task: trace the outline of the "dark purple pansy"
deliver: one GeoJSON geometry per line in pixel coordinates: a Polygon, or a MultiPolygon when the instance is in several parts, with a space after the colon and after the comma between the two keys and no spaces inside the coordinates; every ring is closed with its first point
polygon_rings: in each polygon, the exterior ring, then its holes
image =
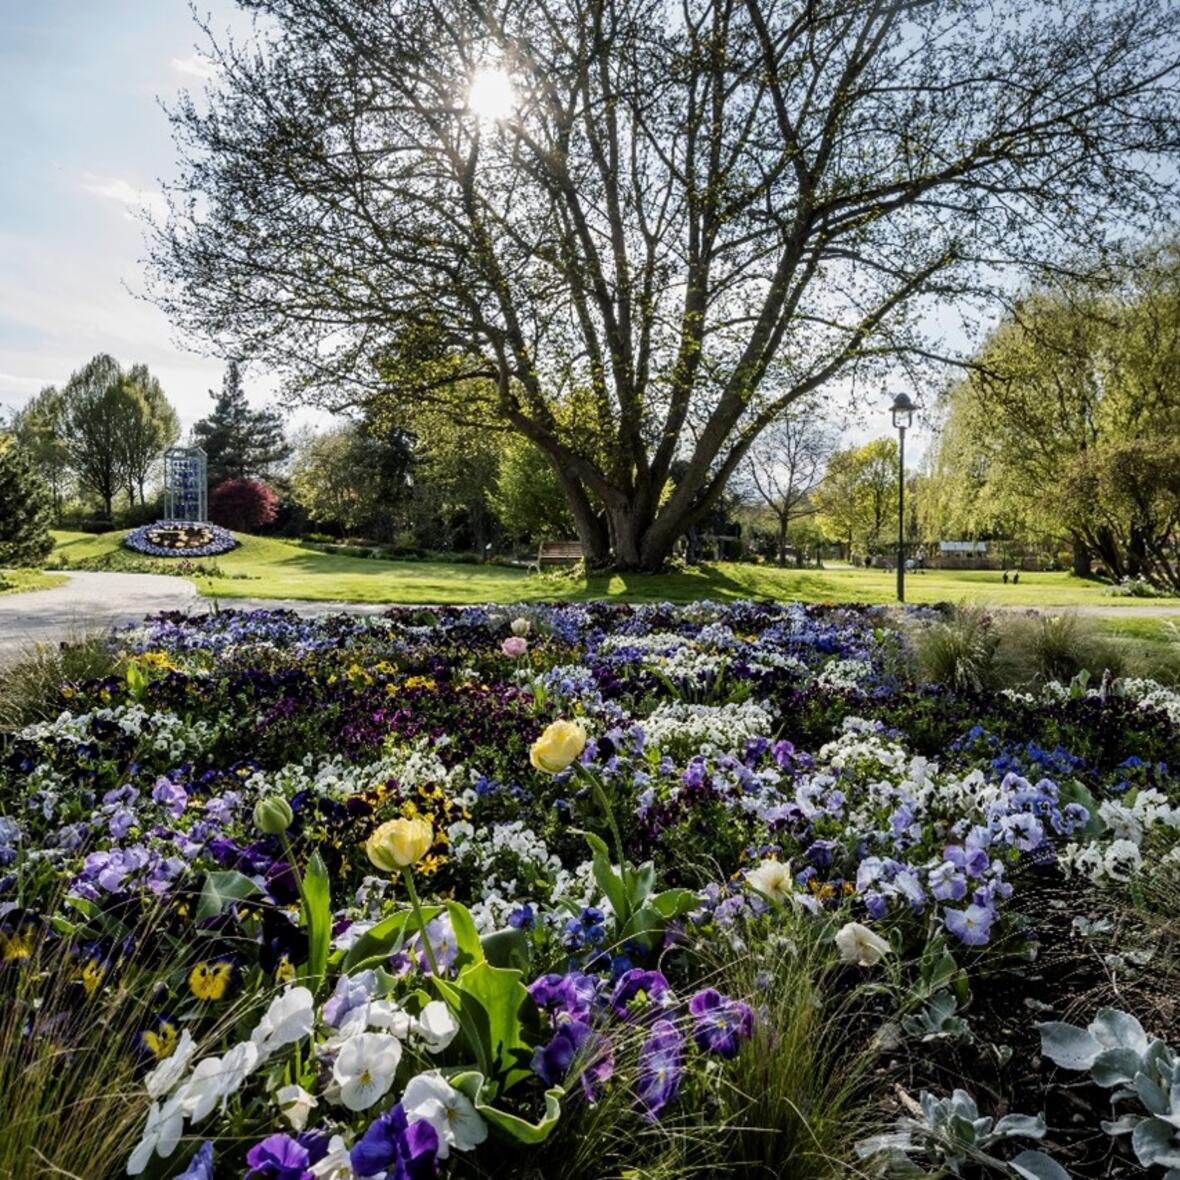
{"type": "Polygon", "coordinates": [[[700,1049],[731,1059],[737,1055],[742,1041],[749,1038],[753,1031],[753,1012],[749,1004],[726,997],[715,989],[709,988],[699,992],[690,999],[689,1009],[694,1019],[693,1037],[700,1049]]]}
{"type": "Polygon", "coordinates": [[[672,998],[670,986],[664,975],[660,971],[632,968],[620,977],[611,996],[611,1007],[619,1018],[626,1019],[637,1009],[642,1009],[649,1002],[654,1002],[661,1008],[672,998]]]}
{"type": "Polygon", "coordinates": [[[434,1175],[439,1142],[435,1128],[425,1118],[409,1124],[403,1106],[399,1103],[372,1122],[350,1152],[350,1161],[355,1172],[361,1176],[385,1175],[390,1180],[425,1180],[434,1175]]]}

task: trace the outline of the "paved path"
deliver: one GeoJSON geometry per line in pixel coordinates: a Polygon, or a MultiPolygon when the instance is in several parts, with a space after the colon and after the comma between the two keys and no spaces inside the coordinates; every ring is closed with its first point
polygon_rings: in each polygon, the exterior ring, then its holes
{"type": "MultiPolygon", "coordinates": [[[[0,665],[11,661],[33,642],[57,642],[121,624],[136,622],[149,614],[167,610],[182,610],[200,613],[213,609],[215,599],[200,597],[191,581],[178,576],[109,572],[69,572],[67,585],[51,589],[0,596],[0,665]]],[[[291,609],[306,617],[343,611],[364,614],[380,614],[389,604],[267,599],[225,599],[220,604],[225,609],[291,609]]],[[[1037,609],[1045,613],[1066,613],[1109,618],[1166,618],[1180,615],[1176,607],[1148,602],[1130,602],[1118,605],[1093,604],[1071,607],[1009,607],[1013,611],[1037,609]]]]}
{"type": "MultiPolygon", "coordinates": [[[[140,621],[146,615],[175,609],[199,614],[214,609],[215,599],[200,597],[193,582],[178,576],[132,573],[67,571],[68,584],[50,589],[0,595],[0,666],[19,657],[21,651],[36,643],[55,643],[121,625],[140,621]]],[[[292,609],[305,616],[345,611],[376,615],[388,609],[388,604],[357,604],[341,602],[292,600],[228,599],[219,604],[225,609],[292,609]]]]}
{"type": "Polygon", "coordinates": [[[53,643],[140,619],[146,614],[166,610],[185,610],[200,602],[195,587],[188,579],[165,575],[107,572],[69,572],[67,585],[48,589],[0,596],[0,663],[10,660],[33,643],[53,643]]]}

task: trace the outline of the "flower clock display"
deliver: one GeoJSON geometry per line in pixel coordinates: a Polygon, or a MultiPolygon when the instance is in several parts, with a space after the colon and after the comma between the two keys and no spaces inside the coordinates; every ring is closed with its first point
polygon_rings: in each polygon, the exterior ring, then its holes
{"type": "MultiPolygon", "coordinates": [[[[907,649],[932,612],[703,604],[455,609],[307,620],[279,611],[154,618],[114,636],[109,674],[65,685],[45,718],[4,736],[0,789],[0,984],[27,1054],[90,1054],[99,1092],[125,1094],[93,1175],[301,1180],[479,1175],[646,1175],[675,1151],[685,1174],[737,1175],[758,1152],[763,1175],[813,1168],[824,1127],[897,1126],[873,1139],[824,1142],[832,1177],[926,1166],[953,1174],[974,1159],[1003,1174],[1060,1180],[1071,1155],[1092,1149],[1068,1117],[983,1112],[964,1086],[945,1086],[965,1045],[988,1067],[987,1091],[1014,1109],[1048,1109],[1053,1089],[1029,1096],[1027,1057],[984,1048],[985,1029],[1003,1022],[1007,1042],[1036,1049],[1036,1022],[1060,1002],[1047,972],[1020,997],[1028,963],[1104,930],[1100,905],[1143,903],[1180,868],[1180,793],[1175,774],[1180,696],[1148,680],[1048,686],[1026,694],[967,699],[908,680],[907,649]],[[898,1060],[919,1079],[920,1097],[889,1108],[898,1060]],[[991,970],[1007,972],[1002,1008],[972,983],[991,970]],[[838,1092],[862,1104],[855,1118],[819,1109],[838,1092]],[[114,1028],[106,1054],[97,1060],[84,1037],[114,1028]]],[[[1147,1167],[1176,1167],[1164,1101],[1151,1088],[1109,1149],[1147,1167]]],[[[1103,1031],[1058,1023],[1046,1055],[1068,1068],[1099,1068],[1123,1050],[1103,1031]]],[[[1161,1052],[1120,1018],[1138,1058],[1116,1086],[1162,1075],[1161,1052]]],[[[1111,919],[1104,971],[1124,983],[1138,952],[1111,919]]]]}
{"type": "Polygon", "coordinates": [[[207,557],[226,553],[237,547],[238,543],[229,530],[208,522],[170,521],[165,520],[131,530],[124,539],[125,547],[137,553],[157,557],[207,557]]]}

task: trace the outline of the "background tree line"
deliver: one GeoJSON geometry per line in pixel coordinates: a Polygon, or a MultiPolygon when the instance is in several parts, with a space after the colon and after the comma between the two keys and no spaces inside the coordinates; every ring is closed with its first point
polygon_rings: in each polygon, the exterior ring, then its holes
{"type": "Polygon", "coordinates": [[[935,534],[1036,539],[1070,547],[1074,572],[1084,575],[1096,569],[1117,579],[1141,577],[1161,587],[1180,589],[1180,246],[1169,242],[1141,251],[1130,266],[1111,271],[1101,287],[1064,281],[1031,291],[992,332],[974,359],[969,375],[949,389],[943,401],[943,424],[919,492],[924,529],[935,534]]]}

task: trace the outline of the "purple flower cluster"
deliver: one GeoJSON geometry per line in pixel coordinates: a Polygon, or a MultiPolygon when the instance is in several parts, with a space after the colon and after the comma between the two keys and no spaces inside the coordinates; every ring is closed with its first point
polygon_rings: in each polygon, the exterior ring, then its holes
{"type": "MultiPolygon", "coordinates": [[[[612,989],[600,978],[577,971],[543,976],[528,987],[533,1000],[550,1018],[554,1031],[552,1038],[535,1050],[531,1068],[548,1085],[564,1084],[575,1069],[586,1101],[595,1102],[615,1071],[615,1052],[609,1035],[612,1022],[638,1024],[647,1030],[638,1056],[635,1100],[645,1118],[654,1121],[677,1098],[683,1070],[684,1038],[674,1019],[680,1004],[664,974],[658,970],[629,968],[619,976],[612,989]]],[[[710,987],[693,995],[687,1005],[693,1040],[701,1051],[731,1060],[753,1033],[754,1015],[750,1005],[726,997],[710,987]]]]}

